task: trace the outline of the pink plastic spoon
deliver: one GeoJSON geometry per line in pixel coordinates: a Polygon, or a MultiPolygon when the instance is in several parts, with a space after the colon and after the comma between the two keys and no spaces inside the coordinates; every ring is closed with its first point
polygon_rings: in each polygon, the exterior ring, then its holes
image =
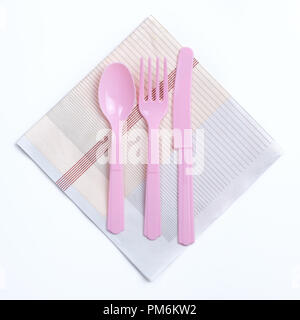
{"type": "Polygon", "coordinates": [[[124,194],[123,173],[122,158],[120,153],[122,126],[133,109],[136,96],[134,82],[130,73],[126,66],[120,63],[113,63],[106,68],[103,73],[99,84],[98,95],[100,108],[111,125],[112,133],[112,140],[110,161],[109,184],[108,202],[107,223],[107,229],[112,233],[116,234],[124,230],[124,194]]]}

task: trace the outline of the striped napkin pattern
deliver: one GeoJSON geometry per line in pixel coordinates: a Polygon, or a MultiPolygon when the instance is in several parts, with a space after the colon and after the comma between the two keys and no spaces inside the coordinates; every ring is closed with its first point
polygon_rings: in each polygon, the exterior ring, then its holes
{"type": "MultiPolygon", "coordinates": [[[[99,80],[105,67],[114,62],[124,63],[131,72],[138,90],[140,58],[168,57],[169,111],[161,124],[161,129],[172,129],[172,95],[174,88],[177,54],[181,46],[167,30],[153,17],[149,17],[65,96],[37,123],[19,139],[18,144],[47,174],[56,184],[111,240],[128,258],[147,279],[152,280],[185,248],[177,243],[177,167],[173,160],[165,163],[162,159],[174,159],[175,155],[172,146],[172,138],[161,144],[162,237],[155,241],[150,241],[143,237],[143,214],[145,179],[145,162],[125,164],[125,231],[118,235],[113,235],[105,230],[107,203],[108,167],[105,161],[110,146],[109,125],[99,110],[97,96],[99,80]]],[[[201,144],[203,168],[200,174],[194,176],[194,202],[196,235],[198,235],[230,206],[235,199],[245,191],[258,176],[280,156],[280,149],[272,138],[194,58],[192,93],[192,129],[202,131],[204,139],[201,144]]],[[[146,160],[147,150],[146,124],[136,105],[129,117],[123,131],[124,135],[138,129],[145,133],[137,143],[146,160]]]]}

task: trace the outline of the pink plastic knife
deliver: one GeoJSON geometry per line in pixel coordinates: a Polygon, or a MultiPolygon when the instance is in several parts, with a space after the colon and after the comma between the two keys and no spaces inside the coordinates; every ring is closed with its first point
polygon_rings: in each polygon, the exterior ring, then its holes
{"type": "Polygon", "coordinates": [[[193,184],[191,172],[192,166],[190,159],[191,159],[192,148],[191,125],[191,114],[190,110],[191,98],[191,88],[193,64],[193,51],[189,48],[182,48],[179,52],[178,58],[173,101],[173,118],[174,140],[174,147],[178,152],[179,157],[178,166],[178,242],[184,245],[188,245],[194,243],[194,221],[193,198],[193,184]]]}

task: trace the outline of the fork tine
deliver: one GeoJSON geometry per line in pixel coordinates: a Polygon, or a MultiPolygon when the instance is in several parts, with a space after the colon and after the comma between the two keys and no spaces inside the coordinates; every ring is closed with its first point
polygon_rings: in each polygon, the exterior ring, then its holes
{"type": "Polygon", "coordinates": [[[152,100],[152,73],[151,62],[151,58],[149,58],[148,61],[148,101],[152,100]]]}
{"type": "Polygon", "coordinates": [[[141,104],[144,99],[144,66],[143,59],[141,56],[140,63],[140,77],[139,94],[139,104],[141,104]]]}
{"type": "Polygon", "coordinates": [[[164,85],[163,96],[163,100],[166,101],[168,96],[168,75],[167,64],[167,60],[168,59],[164,58],[164,85]]]}
{"type": "Polygon", "coordinates": [[[158,101],[160,97],[160,88],[159,77],[160,73],[159,66],[159,59],[157,56],[156,61],[156,84],[155,97],[156,101],[158,101]]]}

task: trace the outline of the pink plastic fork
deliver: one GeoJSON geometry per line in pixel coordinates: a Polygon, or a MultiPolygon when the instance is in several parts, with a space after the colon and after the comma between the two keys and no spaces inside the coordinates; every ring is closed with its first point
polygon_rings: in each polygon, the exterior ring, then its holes
{"type": "Polygon", "coordinates": [[[143,58],[141,58],[140,69],[140,81],[139,104],[139,109],[146,121],[148,126],[148,159],[146,185],[144,218],[144,235],[151,240],[158,238],[161,234],[161,211],[160,188],[159,152],[159,128],[160,122],[167,112],[168,106],[168,85],[167,62],[165,57],[164,62],[163,96],[160,100],[159,59],[156,59],[156,89],[152,91],[152,76],[151,59],[148,60],[148,97],[145,101],[144,94],[144,67],[143,58]],[[153,94],[155,90],[155,99],[153,99],[153,94]]]}

